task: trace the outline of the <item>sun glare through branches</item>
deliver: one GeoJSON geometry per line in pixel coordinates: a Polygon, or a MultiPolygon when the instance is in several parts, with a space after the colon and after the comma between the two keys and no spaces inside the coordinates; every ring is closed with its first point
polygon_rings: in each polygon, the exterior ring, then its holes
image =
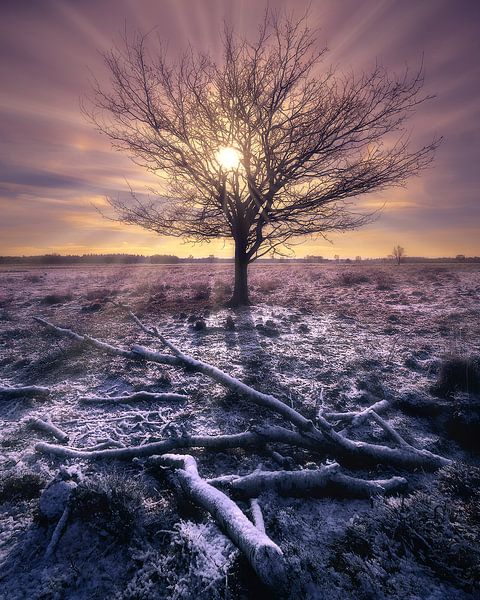
{"type": "Polygon", "coordinates": [[[216,154],[217,161],[221,167],[225,170],[233,170],[238,168],[240,164],[241,157],[240,152],[236,149],[232,147],[220,147],[216,154]]]}

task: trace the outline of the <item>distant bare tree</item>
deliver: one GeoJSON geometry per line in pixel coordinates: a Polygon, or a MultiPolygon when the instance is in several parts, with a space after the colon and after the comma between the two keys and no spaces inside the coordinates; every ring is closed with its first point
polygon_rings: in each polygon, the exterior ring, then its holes
{"type": "Polygon", "coordinates": [[[398,265],[400,265],[405,256],[405,249],[399,245],[396,245],[393,247],[392,254],[389,256],[394,259],[398,265]]]}
{"type": "Polygon", "coordinates": [[[123,48],[104,55],[111,78],[110,85],[94,83],[94,94],[85,111],[100,131],[108,136],[116,149],[129,152],[134,161],[168,181],[168,193],[155,192],[147,201],[134,195],[129,201],[110,198],[115,220],[188,241],[199,242],[231,237],[235,245],[235,284],[231,305],[248,304],[247,272],[249,263],[262,256],[279,252],[304,236],[355,229],[371,221],[375,214],[354,211],[349,200],[366,193],[405,183],[429,164],[438,140],[412,151],[402,130],[406,118],[428,97],[421,94],[423,82],[422,70],[412,75],[407,71],[398,79],[380,67],[360,76],[336,74],[332,69],[322,71],[319,64],[326,50],[317,48],[315,33],[308,28],[305,17],[296,22],[267,15],[254,42],[239,38],[227,27],[223,36],[223,58],[220,62],[190,49],[178,61],[170,60],[164,48],[152,53],[146,35],[124,36],[123,48]]]}

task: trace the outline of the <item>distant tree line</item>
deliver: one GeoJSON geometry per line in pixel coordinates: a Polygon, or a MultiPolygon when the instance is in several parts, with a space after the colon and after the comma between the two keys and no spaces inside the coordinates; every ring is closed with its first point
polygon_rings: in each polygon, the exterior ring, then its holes
{"type": "MultiPolygon", "coordinates": [[[[183,258],[173,255],[162,255],[158,254],[149,256],[134,254],[98,254],[64,255],[54,253],[34,256],[0,256],[0,264],[35,265],[65,266],[72,265],[102,265],[129,264],[134,265],[147,264],[177,264],[226,263],[232,263],[234,258],[219,258],[212,255],[197,258],[192,256],[183,258]]],[[[358,256],[353,259],[341,257],[337,255],[331,260],[322,256],[308,255],[303,258],[268,258],[258,259],[262,263],[276,264],[293,263],[330,263],[351,264],[355,263],[378,264],[391,262],[392,258],[362,258],[358,256]]],[[[480,256],[468,257],[464,255],[458,255],[454,257],[431,258],[411,256],[403,256],[401,260],[404,263],[473,263],[480,262],[480,256]]]]}

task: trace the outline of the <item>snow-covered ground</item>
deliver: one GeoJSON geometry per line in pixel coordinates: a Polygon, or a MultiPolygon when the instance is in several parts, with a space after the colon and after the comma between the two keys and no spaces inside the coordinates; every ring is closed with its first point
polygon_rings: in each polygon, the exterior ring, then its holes
{"type": "MultiPolygon", "coordinates": [[[[0,400],[0,598],[140,598],[267,598],[240,555],[203,513],[179,502],[168,482],[130,462],[59,460],[35,452],[35,442],[54,440],[27,427],[28,417],[49,418],[69,435],[69,445],[81,448],[112,440],[124,445],[141,445],[173,435],[236,433],[264,423],[281,423],[281,419],[233,394],[201,375],[156,365],[107,356],[44,332],[31,318],[35,315],[127,349],[136,343],[155,348],[160,347],[107,299],[115,299],[129,305],[146,324],[154,325],[181,350],[215,365],[261,391],[272,393],[311,419],[320,401],[325,410],[354,411],[384,397],[398,404],[384,416],[408,442],[475,467],[479,452],[448,433],[442,420],[400,408],[434,400],[431,389],[446,358],[480,357],[480,265],[325,266],[321,265],[264,265],[251,268],[252,307],[237,311],[221,308],[230,291],[231,265],[211,266],[117,266],[69,268],[4,268],[0,272],[0,385],[43,385],[54,391],[47,400],[0,400]],[[55,525],[37,513],[41,488],[58,474],[61,465],[80,465],[85,488],[92,489],[133,520],[126,539],[101,520],[115,520],[109,510],[87,502],[88,510],[71,518],[52,560],[43,559],[55,525]],[[119,395],[140,390],[181,392],[189,396],[187,401],[89,405],[77,402],[84,395],[119,395]],[[224,327],[228,316],[234,317],[235,330],[224,327]]],[[[424,542],[476,547],[480,518],[450,516],[451,537],[427,523],[437,518],[436,505],[451,504],[453,513],[478,510],[478,495],[459,500],[446,492],[453,475],[398,472],[381,468],[354,471],[357,476],[376,478],[402,474],[411,484],[406,499],[364,501],[323,498],[295,499],[266,495],[260,499],[268,534],[281,547],[294,574],[288,598],[473,598],[476,592],[469,582],[480,573],[479,567],[455,565],[453,575],[435,567],[437,548],[419,548],[386,524],[398,518],[400,530],[414,517],[436,536],[424,542]]],[[[214,453],[193,449],[202,476],[211,477],[233,473],[246,474],[258,468],[279,469],[270,456],[241,450],[214,453]]],[[[310,468],[327,458],[287,447],[281,451],[293,457],[297,468],[310,468]]],[[[386,443],[382,429],[367,423],[351,434],[370,441],[386,443]]],[[[479,397],[467,389],[440,402],[476,401],[479,397]]]]}

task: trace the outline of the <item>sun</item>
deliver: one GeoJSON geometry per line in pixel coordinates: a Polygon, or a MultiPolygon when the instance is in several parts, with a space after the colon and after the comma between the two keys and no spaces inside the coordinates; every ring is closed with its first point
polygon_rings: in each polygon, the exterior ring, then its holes
{"type": "Polygon", "coordinates": [[[231,170],[235,169],[239,167],[241,157],[240,152],[236,149],[232,147],[220,147],[216,154],[216,159],[221,167],[227,170],[231,170]]]}

